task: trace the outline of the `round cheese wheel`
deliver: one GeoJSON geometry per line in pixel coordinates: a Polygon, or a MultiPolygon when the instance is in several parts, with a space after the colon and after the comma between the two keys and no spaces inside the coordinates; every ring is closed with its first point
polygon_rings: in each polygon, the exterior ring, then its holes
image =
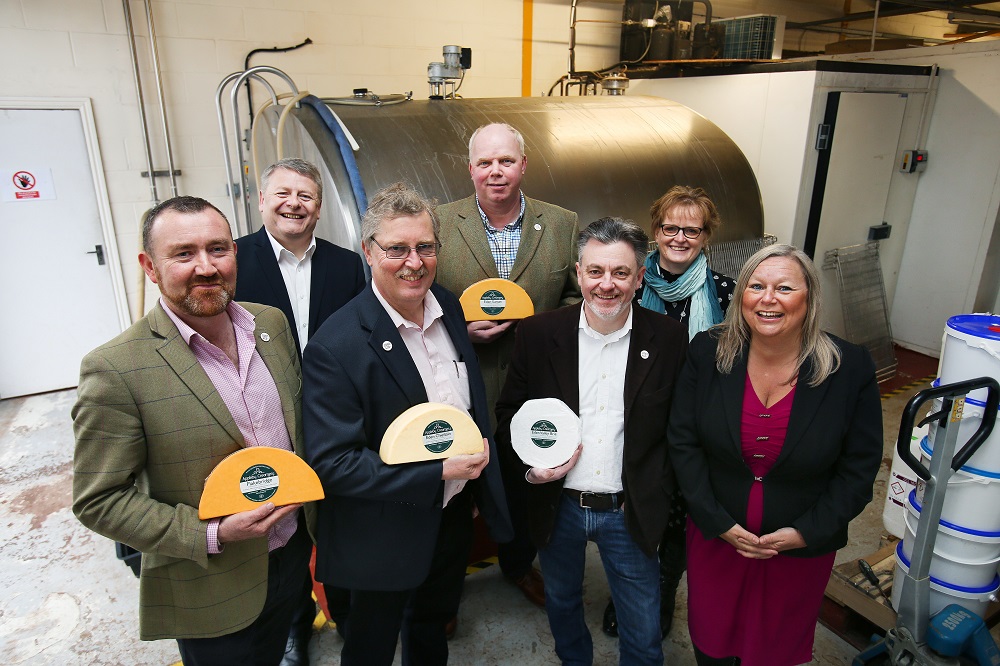
{"type": "Polygon", "coordinates": [[[278,506],[312,501],[325,498],[320,479],[306,462],[291,451],[265,446],[254,446],[241,449],[224,458],[213,470],[206,480],[199,506],[199,518],[204,520],[254,509],[269,501],[278,506]]]}
{"type": "Polygon", "coordinates": [[[561,400],[554,398],[527,400],[512,419],[510,428],[512,447],[524,463],[533,467],[552,468],[561,465],[570,459],[581,441],[580,426],[580,418],[561,400]]]}
{"type": "Polygon", "coordinates": [[[424,403],[407,409],[395,419],[385,431],[380,446],[380,458],[387,464],[396,464],[441,459],[460,454],[479,453],[483,451],[483,437],[477,425],[465,411],[441,403],[424,403]]]}
{"type": "Polygon", "coordinates": [[[460,300],[467,321],[498,320],[511,320],[525,318],[534,314],[532,301],[524,289],[512,281],[496,278],[489,278],[470,285],[461,295],[460,300]]]}

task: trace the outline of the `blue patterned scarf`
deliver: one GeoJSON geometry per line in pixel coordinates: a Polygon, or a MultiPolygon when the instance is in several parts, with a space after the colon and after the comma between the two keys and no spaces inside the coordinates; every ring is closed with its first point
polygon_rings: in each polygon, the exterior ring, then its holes
{"type": "Polygon", "coordinates": [[[665,313],[665,302],[675,303],[690,297],[691,301],[688,325],[689,339],[699,332],[703,331],[722,321],[723,314],[712,277],[703,251],[682,275],[671,283],[659,275],[659,250],[653,250],[647,257],[645,263],[644,287],[640,305],[655,312],[665,313]]]}

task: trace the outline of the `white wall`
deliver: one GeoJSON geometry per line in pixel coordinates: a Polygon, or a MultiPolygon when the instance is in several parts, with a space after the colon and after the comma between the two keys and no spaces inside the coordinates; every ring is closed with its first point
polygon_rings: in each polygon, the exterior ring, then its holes
{"type": "MultiPolygon", "coordinates": [[[[251,49],[295,45],[308,36],[314,43],[292,53],[256,55],[251,64],[270,64],[288,72],[300,87],[320,96],[348,96],[356,86],[383,93],[413,91],[416,98],[427,97],[426,65],[442,59],[442,45],[455,44],[473,48],[473,65],[460,92],[465,97],[522,96],[522,0],[386,0],[378,3],[338,0],[152,0],[152,5],[176,169],[182,169],[178,193],[202,196],[229,210],[215,107],[215,89],[226,74],[243,69],[245,56],[251,49]]],[[[0,0],[0,58],[6,65],[0,69],[0,97],[89,97],[93,104],[129,301],[135,315],[138,287],[138,221],[152,203],[148,182],[139,175],[146,167],[121,0],[0,0]]],[[[543,93],[565,72],[570,4],[562,0],[536,0],[533,10],[531,95],[543,93]]],[[[133,22],[140,37],[138,45],[156,169],[167,168],[141,0],[130,0],[133,22]]],[[[619,29],[590,23],[578,32],[578,68],[599,68],[617,61],[619,29]]],[[[581,1],[579,18],[620,20],[621,3],[581,1]]],[[[160,200],[172,196],[166,179],[158,179],[160,200]]],[[[157,291],[147,284],[147,309],[157,291]]],[[[260,90],[253,95],[257,105],[265,99],[260,90]]]]}
{"type": "MultiPolygon", "coordinates": [[[[1000,281],[1000,158],[1000,43],[988,42],[831,58],[923,66],[940,65],[940,84],[936,103],[925,127],[930,158],[926,173],[893,175],[885,219],[894,226],[890,240],[882,243],[882,262],[894,339],[900,344],[937,357],[943,332],[948,316],[989,308],[1000,310],[997,285],[1000,281]]],[[[802,244],[816,159],[812,144],[828,91],[860,87],[912,87],[920,84],[916,78],[873,75],[860,79],[850,74],[822,72],[811,87],[809,72],[641,81],[634,83],[631,91],[667,97],[699,111],[726,131],[745,153],[759,180],[765,212],[765,230],[792,244],[802,244]]],[[[917,147],[916,131],[923,94],[912,94],[902,132],[917,147]]]]}
{"type": "Polygon", "coordinates": [[[973,311],[979,291],[995,292],[995,286],[1000,277],[997,263],[985,261],[996,229],[1000,199],[1000,51],[996,44],[966,44],[913,51],[881,52],[877,59],[902,64],[940,65],[940,85],[927,136],[928,168],[919,178],[891,316],[894,338],[901,344],[937,357],[947,317],[973,311]]]}
{"type": "Polygon", "coordinates": [[[667,98],[689,107],[707,118],[722,129],[742,150],[758,180],[764,213],[764,232],[777,236],[780,242],[802,243],[795,233],[796,211],[798,207],[803,178],[804,147],[813,131],[813,101],[816,72],[790,72],[777,74],[755,74],[665,79],[636,80],[630,88],[630,94],[644,94],[667,98]]]}
{"type": "MultiPolygon", "coordinates": [[[[473,66],[461,91],[465,97],[519,96],[527,88],[531,95],[543,94],[567,68],[569,0],[391,0],[375,3],[340,0],[152,0],[176,168],[182,169],[179,193],[201,195],[228,209],[214,104],[215,88],[225,75],[242,69],[245,55],[253,48],[293,45],[310,36],[314,43],[294,53],[257,55],[252,64],[271,64],[287,71],[301,87],[323,96],[345,95],[358,86],[384,93],[412,90],[418,98],[426,95],[426,63],[441,60],[441,45],[456,44],[473,48],[473,66]],[[522,80],[523,11],[530,4],[534,27],[529,38],[532,67],[527,81],[522,80]]],[[[137,222],[152,202],[147,182],[138,175],[146,169],[121,0],[0,0],[0,94],[15,97],[89,97],[93,103],[129,300],[135,310],[137,295],[137,222]]],[[[723,126],[744,147],[756,141],[760,152],[751,161],[765,173],[800,172],[799,164],[783,164],[788,152],[785,143],[796,143],[808,129],[793,90],[784,90],[785,79],[772,81],[750,109],[725,109],[723,126]]],[[[843,11],[843,0],[804,3],[791,0],[719,0],[713,4],[716,17],[764,13],[784,14],[791,21],[837,16],[843,11]]],[[[578,28],[577,69],[604,68],[617,60],[619,29],[587,22],[578,28]]],[[[786,238],[792,216],[801,214],[783,194],[799,182],[793,178],[761,179],[769,228],[786,238]]],[[[140,36],[139,48],[157,169],[166,168],[146,40],[140,36]]],[[[619,20],[621,1],[580,0],[578,19],[619,20]]],[[[788,48],[814,49],[835,37],[813,33],[799,34],[786,33],[788,48]]],[[[906,32],[931,19],[912,17],[891,20],[894,32],[906,32]]],[[[146,33],[142,1],[129,0],[138,33],[146,33]]],[[[981,217],[997,210],[994,202],[969,211],[972,217],[981,217]]],[[[978,81],[956,82],[977,91],[990,72],[980,71],[978,81]]],[[[160,199],[171,195],[165,180],[160,179],[160,199]]],[[[854,11],[869,9],[872,2],[854,1],[854,11]]],[[[974,145],[977,156],[990,144],[989,138],[974,145]]],[[[936,203],[948,199],[938,192],[936,203]]]]}

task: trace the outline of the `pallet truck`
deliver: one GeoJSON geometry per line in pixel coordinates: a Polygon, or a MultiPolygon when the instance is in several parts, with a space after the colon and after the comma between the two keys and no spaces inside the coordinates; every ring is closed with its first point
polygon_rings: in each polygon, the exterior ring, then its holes
{"type": "Polygon", "coordinates": [[[903,412],[897,444],[897,453],[926,485],[913,547],[910,568],[903,580],[896,625],[888,630],[885,637],[864,650],[852,662],[852,666],[887,664],[894,666],[1000,666],[1000,653],[982,618],[957,604],[950,604],[931,617],[929,604],[930,586],[929,571],[949,477],[966,463],[989,436],[994,426],[1000,401],[1000,385],[994,378],[984,377],[944,385],[920,391],[909,400],[903,412]],[[937,421],[938,427],[933,443],[933,451],[928,469],[910,451],[910,437],[918,411],[924,404],[938,398],[942,399],[942,408],[926,417],[919,425],[937,421]],[[987,388],[987,398],[983,422],[966,444],[954,455],[966,396],[970,391],[987,388]]]}

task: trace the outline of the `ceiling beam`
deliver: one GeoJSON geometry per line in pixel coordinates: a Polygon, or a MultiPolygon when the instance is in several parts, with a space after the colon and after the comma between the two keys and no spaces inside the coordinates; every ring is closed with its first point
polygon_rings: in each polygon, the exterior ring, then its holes
{"type": "MultiPolygon", "coordinates": [[[[927,0],[899,0],[892,2],[881,2],[878,17],[882,18],[930,11],[951,12],[963,14],[1000,18],[1000,11],[978,9],[974,5],[991,4],[990,0],[963,1],[945,0],[941,1],[927,0]]],[[[874,11],[850,13],[842,16],[805,22],[787,22],[785,26],[789,29],[802,29],[810,27],[838,23],[871,20],[876,17],[874,11]]]]}

